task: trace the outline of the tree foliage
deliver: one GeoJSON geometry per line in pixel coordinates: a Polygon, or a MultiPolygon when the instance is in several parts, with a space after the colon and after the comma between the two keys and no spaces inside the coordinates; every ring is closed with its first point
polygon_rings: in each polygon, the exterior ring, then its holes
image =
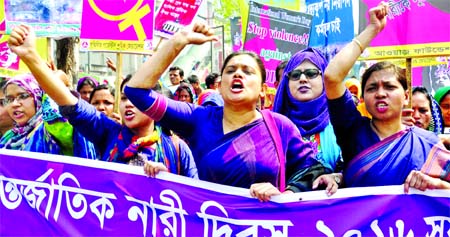
{"type": "Polygon", "coordinates": [[[231,42],[230,27],[230,20],[231,18],[240,16],[241,13],[240,10],[239,0],[214,0],[212,1],[213,5],[213,13],[214,23],[216,26],[223,25],[224,27],[224,35],[225,40],[226,44],[231,42]]]}

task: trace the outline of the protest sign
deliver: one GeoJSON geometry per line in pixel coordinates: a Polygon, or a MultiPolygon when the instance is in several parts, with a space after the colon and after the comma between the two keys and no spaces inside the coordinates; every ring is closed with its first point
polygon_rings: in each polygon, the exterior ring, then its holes
{"type": "Polygon", "coordinates": [[[33,27],[37,36],[54,37],[79,37],[80,35],[81,16],[82,8],[82,0],[48,0],[44,1],[28,0],[4,0],[5,17],[6,27],[6,34],[9,34],[15,26],[19,25],[24,23],[33,27]]]}
{"type": "Polygon", "coordinates": [[[83,7],[83,15],[81,32],[80,51],[104,51],[123,52],[146,53],[150,53],[153,48],[152,39],[153,41],[153,27],[154,7],[155,3],[154,0],[131,0],[127,1],[119,0],[84,0],[83,7]]]}
{"type": "Polygon", "coordinates": [[[266,82],[271,87],[275,80],[275,70],[280,61],[289,60],[292,55],[308,46],[311,24],[311,15],[268,6],[251,1],[249,4],[249,10],[248,23],[246,29],[246,37],[244,43],[244,49],[254,52],[260,56],[264,63],[266,70],[266,82]]]}
{"type": "Polygon", "coordinates": [[[269,202],[261,202],[249,196],[249,190],[211,183],[162,172],[155,178],[150,178],[143,174],[143,168],[114,163],[39,153],[24,152],[0,149],[0,236],[218,236],[431,236],[442,236],[450,231],[450,214],[448,209],[450,202],[450,190],[436,190],[423,192],[412,190],[410,194],[404,194],[402,186],[341,189],[333,196],[327,197],[324,191],[318,191],[277,196],[269,202]]]}
{"type": "Polygon", "coordinates": [[[203,0],[164,0],[160,6],[157,14],[155,20],[155,34],[166,38],[170,38],[170,36],[177,32],[182,28],[191,24],[192,21],[196,15],[203,0]]]}

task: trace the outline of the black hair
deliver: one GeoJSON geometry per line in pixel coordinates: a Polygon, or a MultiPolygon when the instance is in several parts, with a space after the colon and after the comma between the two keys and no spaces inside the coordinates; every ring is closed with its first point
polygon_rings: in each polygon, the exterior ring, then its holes
{"type": "Polygon", "coordinates": [[[384,70],[389,70],[393,72],[396,78],[400,83],[405,91],[408,89],[408,85],[406,77],[405,70],[388,61],[382,61],[376,63],[370,67],[363,73],[362,77],[361,86],[362,92],[362,96],[364,96],[365,86],[368,80],[372,74],[374,72],[384,70]]]}
{"type": "Polygon", "coordinates": [[[277,82],[281,82],[280,81],[283,75],[283,71],[286,66],[288,62],[289,61],[283,61],[281,62],[280,62],[276,68],[275,73],[276,71],[276,75],[275,79],[277,82]],[[281,72],[281,76],[280,74],[281,72]]]}
{"type": "Polygon", "coordinates": [[[169,70],[169,71],[173,71],[178,70],[179,72],[180,77],[184,77],[184,72],[182,68],[181,70],[181,68],[177,66],[172,66],[174,67],[170,67],[169,70]]]}
{"type": "Polygon", "coordinates": [[[199,79],[197,75],[193,74],[191,75],[186,79],[188,80],[190,84],[197,83],[199,83],[199,79]]]}
{"type": "Polygon", "coordinates": [[[205,82],[206,88],[210,89],[213,84],[214,86],[214,84],[219,76],[221,76],[217,73],[211,73],[205,78],[205,82]]]}
{"type": "Polygon", "coordinates": [[[91,92],[89,100],[89,103],[91,103],[91,101],[94,96],[94,95],[97,91],[104,90],[108,90],[113,97],[115,96],[115,89],[112,87],[106,84],[101,84],[97,86],[96,86],[92,92],[91,92]]]}
{"type": "Polygon", "coordinates": [[[176,90],[175,93],[177,96],[178,97],[179,97],[179,93],[183,90],[186,90],[188,93],[190,97],[191,101],[192,104],[194,102],[194,98],[193,93],[190,87],[191,86],[189,86],[185,84],[181,84],[176,90]]]}
{"type": "Polygon", "coordinates": [[[417,94],[415,93],[420,93],[424,94],[427,99],[429,103],[429,109],[431,112],[432,108],[432,99],[428,91],[425,87],[421,86],[418,86],[413,88],[412,95],[417,94]]]}

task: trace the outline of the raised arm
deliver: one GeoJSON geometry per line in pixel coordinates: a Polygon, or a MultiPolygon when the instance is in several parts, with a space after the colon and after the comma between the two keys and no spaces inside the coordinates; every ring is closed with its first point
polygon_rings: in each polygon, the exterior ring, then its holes
{"type": "Polygon", "coordinates": [[[8,45],[12,51],[19,56],[22,61],[26,64],[42,88],[58,105],[75,105],[79,99],[72,95],[70,91],[66,86],[48,66],[46,62],[41,58],[36,49],[36,37],[32,27],[25,25],[21,25],[14,28],[8,41],[8,45]]]}
{"type": "Polygon", "coordinates": [[[195,23],[192,28],[187,28],[177,33],[170,39],[163,44],[152,56],[149,60],[140,66],[140,67],[128,83],[127,86],[137,88],[141,88],[146,89],[153,88],[162,74],[177,56],[184,48],[187,44],[202,44],[209,41],[217,40],[217,37],[213,35],[213,33],[207,25],[200,23],[195,23]]]}
{"type": "Polygon", "coordinates": [[[389,9],[387,3],[381,2],[378,6],[370,9],[369,11],[370,23],[363,31],[342,49],[335,56],[330,62],[327,67],[324,74],[324,78],[326,94],[328,99],[335,99],[341,97],[344,93],[346,88],[344,82],[346,76],[365,48],[369,45],[372,40],[386,25],[386,17],[389,9]]]}

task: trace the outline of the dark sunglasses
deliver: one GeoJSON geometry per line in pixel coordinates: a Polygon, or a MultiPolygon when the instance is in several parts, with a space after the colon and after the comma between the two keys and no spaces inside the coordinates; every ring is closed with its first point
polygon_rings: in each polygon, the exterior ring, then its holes
{"type": "Polygon", "coordinates": [[[289,73],[289,80],[296,81],[298,81],[301,77],[302,74],[304,74],[307,79],[314,79],[320,75],[321,75],[321,72],[319,70],[315,69],[307,69],[303,71],[296,69],[298,70],[294,70],[289,73]]]}

